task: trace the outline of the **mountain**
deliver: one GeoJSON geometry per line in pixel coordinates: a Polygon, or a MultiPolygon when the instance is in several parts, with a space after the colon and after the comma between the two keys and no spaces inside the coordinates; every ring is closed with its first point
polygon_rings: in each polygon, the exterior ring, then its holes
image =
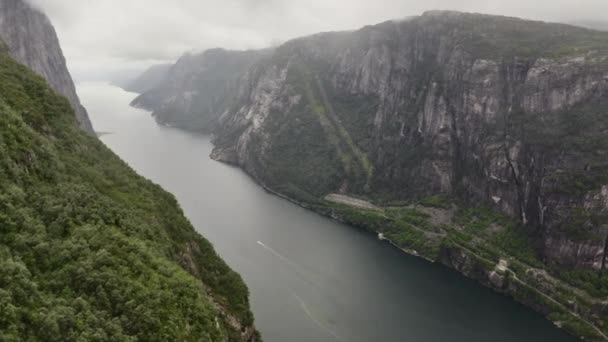
{"type": "Polygon", "coordinates": [[[149,91],[155,88],[162,83],[165,78],[169,72],[173,65],[171,64],[158,64],[150,67],[146,70],[139,76],[132,80],[127,82],[121,87],[127,91],[141,94],[149,91]]]}
{"type": "Polygon", "coordinates": [[[70,103],[51,89],[44,80],[8,56],[5,47],[0,57],[0,341],[32,340],[48,341],[97,340],[127,341],[140,340],[255,341],[259,340],[248,304],[248,291],[241,278],[220,259],[209,242],[197,234],[184,216],[175,198],[151,182],[139,176],[97,139],[78,128],[70,103]]]}
{"type": "MultiPolygon", "coordinates": [[[[209,73],[200,61],[181,73],[189,78],[175,80],[141,96],[154,110],[168,103],[161,88],[178,90],[169,97],[196,98],[203,102],[173,101],[169,123],[214,134],[216,147],[211,157],[240,166],[268,190],[325,215],[379,233],[401,249],[455,269],[538,310],[566,330],[589,339],[606,339],[608,328],[608,278],[605,271],[608,224],[608,33],[566,25],[523,20],[515,18],[433,10],[420,16],[366,27],[356,31],[324,33],[292,40],[262,56],[249,60],[250,65],[240,75],[228,74],[229,82],[195,83],[189,79],[207,79],[209,73]]],[[[218,59],[214,70],[217,74],[226,68],[227,57],[218,59]]]]}
{"type": "Polygon", "coordinates": [[[14,59],[28,67],[46,79],[54,90],[66,97],[70,102],[75,111],[80,127],[90,133],[94,132],[86,110],[81,104],[76,92],[74,84],[68,70],[54,27],[46,16],[23,0],[0,0],[0,39],[4,41],[8,47],[11,55],[14,59]]]}
{"type": "Polygon", "coordinates": [[[230,269],[214,250],[211,244],[197,233],[185,217],[175,198],[156,185],[140,176],[95,138],[85,110],[80,104],[53,28],[45,16],[22,1],[0,0],[0,36],[7,41],[0,40],[0,341],[74,341],[78,340],[119,341],[149,340],[212,341],[260,341],[249,306],[248,290],[239,275],[230,269]]]}
{"type": "Polygon", "coordinates": [[[240,84],[240,76],[261,59],[270,55],[272,50],[250,51],[231,51],[220,49],[212,49],[199,54],[187,54],[180,58],[177,62],[169,71],[164,80],[158,87],[142,94],[132,102],[133,106],[151,110],[154,116],[159,123],[196,131],[209,132],[212,125],[223,112],[223,108],[231,102],[234,95],[231,91],[240,84]]]}

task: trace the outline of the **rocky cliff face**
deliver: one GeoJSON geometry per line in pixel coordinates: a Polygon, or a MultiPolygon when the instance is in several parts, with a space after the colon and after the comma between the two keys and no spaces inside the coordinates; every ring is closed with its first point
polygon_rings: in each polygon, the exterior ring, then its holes
{"type": "Polygon", "coordinates": [[[484,202],[521,221],[538,235],[544,257],[552,264],[599,268],[603,257],[607,205],[608,165],[605,160],[608,144],[605,139],[608,127],[608,35],[564,25],[556,25],[505,18],[445,12],[430,12],[418,18],[402,22],[389,22],[352,33],[328,33],[292,41],[279,48],[270,62],[244,76],[239,107],[233,112],[225,112],[217,136],[218,150],[266,183],[287,183],[315,196],[338,191],[372,198],[409,199],[440,193],[453,194],[470,202],[484,202]],[[283,154],[297,155],[294,168],[284,164],[283,154]],[[319,170],[303,175],[306,165],[320,160],[319,170]],[[300,144],[312,144],[313,149],[301,150],[300,144]]]}
{"type": "Polygon", "coordinates": [[[90,133],[94,132],[86,110],[81,104],[76,93],[75,87],[70,75],[55,31],[49,19],[42,13],[23,0],[0,0],[0,37],[8,46],[11,56],[21,63],[27,66],[46,79],[54,90],[68,98],[75,111],[80,127],[90,133]]]}
{"type": "MultiPolygon", "coordinates": [[[[213,118],[203,129],[214,132],[216,147],[212,157],[240,166],[266,187],[326,215],[385,234],[401,248],[441,262],[531,305],[577,334],[605,338],[602,328],[608,324],[601,298],[607,294],[608,278],[597,271],[604,268],[608,225],[608,34],[566,25],[542,23],[511,18],[438,11],[401,21],[388,22],[351,32],[325,33],[290,41],[244,70],[233,87],[201,88],[201,92],[232,101],[212,108],[213,118]],[[332,192],[373,201],[380,210],[351,210],[326,200],[332,192]],[[422,213],[394,208],[415,203],[424,203],[422,213]],[[436,217],[452,217],[441,224],[432,224],[436,217]],[[429,210],[439,202],[445,213],[429,210]]],[[[190,122],[193,111],[175,111],[172,115],[190,122]]],[[[205,102],[190,106],[210,106],[213,102],[205,102]]],[[[149,93],[151,101],[159,98],[149,93]]]]}
{"type": "Polygon", "coordinates": [[[221,49],[212,49],[199,54],[187,54],[178,60],[176,64],[171,67],[160,86],[144,93],[133,101],[132,105],[153,111],[153,115],[159,123],[197,131],[211,132],[219,115],[232,103],[232,92],[238,85],[241,77],[248,69],[262,58],[270,54],[270,50],[254,51],[229,51],[221,49]]]}

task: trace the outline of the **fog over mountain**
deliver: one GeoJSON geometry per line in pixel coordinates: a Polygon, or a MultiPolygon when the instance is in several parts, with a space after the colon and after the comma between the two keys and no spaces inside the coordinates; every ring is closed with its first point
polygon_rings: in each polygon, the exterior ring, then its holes
{"type": "Polygon", "coordinates": [[[127,0],[82,1],[64,0],[29,0],[34,4],[45,11],[56,25],[71,69],[77,79],[99,79],[111,77],[115,78],[121,74],[139,72],[148,65],[165,61],[172,61],[186,51],[220,47],[232,49],[260,48],[274,45],[292,38],[322,31],[355,29],[362,26],[418,14],[431,9],[446,9],[523,17],[542,20],[569,22],[605,22],[608,11],[608,0],[541,0],[537,1],[519,0],[508,1],[464,0],[429,0],[425,1],[407,0],[378,0],[374,1],[348,0],[296,0],[127,0]]]}

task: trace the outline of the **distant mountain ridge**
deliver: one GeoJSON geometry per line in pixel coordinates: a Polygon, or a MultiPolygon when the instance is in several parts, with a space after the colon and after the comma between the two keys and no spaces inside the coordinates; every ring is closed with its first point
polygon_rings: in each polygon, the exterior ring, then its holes
{"type": "Polygon", "coordinates": [[[34,8],[24,0],[0,0],[0,39],[6,43],[12,57],[21,63],[27,66],[46,79],[54,90],[67,97],[74,109],[79,124],[82,129],[90,133],[94,133],[93,128],[86,110],[81,104],[76,92],[75,86],[67,68],[66,62],[53,26],[45,14],[34,8]]]}
{"type": "Polygon", "coordinates": [[[168,63],[166,64],[157,64],[152,66],[147,69],[140,75],[134,79],[126,82],[122,82],[125,84],[118,85],[122,88],[127,91],[140,94],[144,93],[153,89],[160,85],[164,80],[173,66],[173,64],[168,63]]]}
{"type": "Polygon", "coordinates": [[[153,115],[159,123],[196,131],[209,132],[214,123],[223,112],[225,106],[231,103],[233,95],[229,90],[236,88],[241,81],[240,77],[255,64],[271,55],[273,49],[268,49],[256,51],[232,51],[221,49],[212,49],[201,53],[184,55],[170,68],[162,82],[156,87],[142,94],[132,101],[132,106],[153,110],[153,115]]]}

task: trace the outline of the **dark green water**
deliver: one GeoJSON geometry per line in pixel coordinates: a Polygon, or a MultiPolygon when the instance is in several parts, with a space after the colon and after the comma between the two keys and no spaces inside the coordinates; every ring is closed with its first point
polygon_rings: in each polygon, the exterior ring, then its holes
{"type": "Polygon", "coordinates": [[[148,113],[127,106],[134,95],[104,84],[81,84],[79,92],[97,130],[111,133],[101,136],[102,141],[141,174],[153,180],[175,195],[197,230],[212,242],[222,257],[243,276],[251,291],[251,300],[257,326],[267,342],[297,341],[464,341],[468,342],[505,341],[543,341],[558,342],[576,340],[556,328],[541,316],[507,298],[497,294],[446,268],[406,255],[371,235],[319,216],[265,192],[240,170],[210,160],[208,156],[212,148],[209,138],[158,126],[148,113]]]}

